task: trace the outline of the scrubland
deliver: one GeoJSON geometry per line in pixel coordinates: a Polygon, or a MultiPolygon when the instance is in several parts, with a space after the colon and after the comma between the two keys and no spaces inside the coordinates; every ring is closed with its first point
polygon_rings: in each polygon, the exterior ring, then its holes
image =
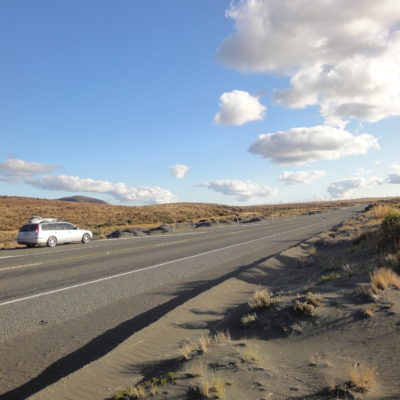
{"type": "Polygon", "coordinates": [[[92,230],[97,237],[103,237],[118,229],[126,229],[137,227],[148,229],[164,224],[176,226],[180,224],[187,224],[192,225],[202,220],[211,221],[239,218],[249,218],[262,216],[269,217],[315,212],[348,206],[357,201],[342,201],[251,206],[242,207],[200,203],[179,203],[144,206],[123,206],[104,204],[82,203],[75,203],[65,201],[6,196],[0,196],[0,248],[13,247],[17,246],[15,240],[19,228],[28,221],[30,217],[38,215],[68,221],[80,227],[92,230]]]}

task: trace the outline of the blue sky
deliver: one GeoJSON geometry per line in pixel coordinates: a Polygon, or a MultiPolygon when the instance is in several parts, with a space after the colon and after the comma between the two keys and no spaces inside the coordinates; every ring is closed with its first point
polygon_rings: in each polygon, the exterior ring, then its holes
{"type": "Polygon", "coordinates": [[[400,195],[399,127],[400,123],[400,75],[397,71],[400,45],[400,10],[391,0],[383,0],[377,8],[373,0],[356,1],[352,10],[344,0],[314,2],[310,0],[250,0],[233,2],[222,0],[185,1],[91,0],[30,1],[5,0],[0,3],[0,88],[0,194],[52,198],[76,194],[98,197],[115,204],[136,205],[177,201],[193,201],[243,205],[393,195],[400,195]]]}

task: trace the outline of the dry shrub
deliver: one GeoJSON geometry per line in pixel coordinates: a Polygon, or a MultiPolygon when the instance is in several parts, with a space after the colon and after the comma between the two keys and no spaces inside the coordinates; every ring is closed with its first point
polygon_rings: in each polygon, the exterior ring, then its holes
{"type": "Polygon", "coordinates": [[[353,366],[348,369],[348,379],[351,389],[357,392],[368,392],[372,390],[376,384],[376,374],[373,368],[366,367],[362,367],[359,363],[355,363],[353,366]]]}
{"type": "Polygon", "coordinates": [[[318,307],[322,306],[322,296],[319,294],[313,294],[312,292],[308,292],[306,295],[306,299],[308,303],[314,305],[312,306],[318,307]]]}
{"type": "Polygon", "coordinates": [[[189,360],[194,352],[197,351],[197,345],[196,343],[192,341],[188,341],[179,349],[179,353],[187,360],[189,360]]]}
{"type": "Polygon", "coordinates": [[[357,294],[367,299],[367,300],[371,300],[375,301],[379,300],[379,296],[373,291],[371,287],[363,286],[356,288],[356,290],[357,294]]]}
{"type": "Polygon", "coordinates": [[[231,338],[230,334],[228,330],[224,331],[217,331],[212,337],[213,343],[217,344],[218,345],[223,345],[231,343],[231,338]]]}
{"type": "Polygon", "coordinates": [[[371,276],[371,289],[375,292],[379,290],[379,289],[384,290],[388,289],[390,287],[394,287],[400,289],[400,276],[398,275],[392,270],[388,268],[379,268],[375,269],[371,276]]]}
{"type": "Polygon", "coordinates": [[[137,399],[144,398],[146,394],[145,388],[143,385],[139,384],[139,385],[134,386],[127,389],[126,392],[127,395],[137,399]]]}
{"type": "Polygon", "coordinates": [[[306,301],[307,302],[302,302],[298,300],[296,300],[294,305],[294,309],[296,312],[310,316],[313,316],[315,312],[315,307],[311,304],[310,304],[306,301]]]}
{"type": "Polygon", "coordinates": [[[310,365],[316,367],[320,367],[329,368],[333,367],[333,365],[332,361],[329,360],[326,354],[321,354],[317,353],[311,357],[310,360],[310,365]]]}
{"type": "Polygon", "coordinates": [[[351,367],[346,370],[346,375],[342,381],[331,377],[329,384],[329,390],[337,396],[336,398],[353,399],[360,398],[354,393],[363,393],[372,391],[376,385],[376,374],[374,369],[367,367],[361,366],[360,363],[356,362],[351,367]]]}
{"type": "Polygon", "coordinates": [[[376,307],[372,306],[368,306],[363,309],[362,312],[363,313],[365,317],[369,318],[373,318],[375,315],[376,307]]]}
{"type": "Polygon", "coordinates": [[[253,313],[249,313],[245,315],[241,318],[241,321],[242,325],[247,326],[251,325],[252,324],[256,321],[257,317],[257,314],[253,313]]]}
{"type": "Polygon", "coordinates": [[[212,337],[209,335],[204,335],[199,338],[199,350],[204,353],[206,353],[208,349],[208,346],[212,344],[212,337]]]}
{"type": "Polygon", "coordinates": [[[190,368],[187,372],[191,375],[195,377],[205,377],[207,373],[207,368],[204,362],[199,362],[201,363],[196,364],[190,368]]]}
{"type": "Polygon", "coordinates": [[[216,397],[219,399],[223,399],[225,394],[225,384],[222,380],[221,378],[217,377],[213,379],[212,388],[215,393],[216,397]]]}
{"type": "Polygon", "coordinates": [[[209,396],[211,387],[209,382],[208,379],[204,378],[202,378],[199,383],[198,386],[198,391],[200,394],[202,396],[206,398],[210,397],[209,396]]]}
{"type": "Polygon", "coordinates": [[[261,360],[260,356],[259,351],[252,343],[245,340],[244,343],[245,343],[245,347],[244,348],[240,350],[240,357],[242,361],[247,363],[258,362],[261,360]]]}
{"type": "Polygon", "coordinates": [[[397,211],[394,207],[389,205],[383,204],[377,204],[371,211],[371,216],[376,219],[382,219],[386,217],[389,214],[397,211]]]}
{"type": "Polygon", "coordinates": [[[279,300],[275,298],[272,297],[267,289],[259,289],[254,292],[254,293],[250,298],[248,302],[248,305],[253,309],[257,309],[268,308],[276,304],[279,300]]]}

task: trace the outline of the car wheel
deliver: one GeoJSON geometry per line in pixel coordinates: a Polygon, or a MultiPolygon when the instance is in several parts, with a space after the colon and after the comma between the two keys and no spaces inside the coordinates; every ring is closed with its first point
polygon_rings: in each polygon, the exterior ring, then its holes
{"type": "Polygon", "coordinates": [[[55,247],[57,244],[57,238],[54,236],[52,236],[48,238],[47,242],[47,246],[50,247],[55,247]]]}
{"type": "Polygon", "coordinates": [[[36,246],[33,244],[28,244],[26,245],[28,248],[32,248],[36,246]]]}
{"type": "Polygon", "coordinates": [[[90,235],[86,233],[86,235],[85,233],[82,237],[82,243],[88,243],[90,240],[90,235]]]}

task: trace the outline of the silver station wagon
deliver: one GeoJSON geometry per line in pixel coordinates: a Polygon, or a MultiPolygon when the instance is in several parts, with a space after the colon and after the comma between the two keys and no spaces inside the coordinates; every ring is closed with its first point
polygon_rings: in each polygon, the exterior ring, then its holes
{"type": "Polygon", "coordinates": [[[60,221],[50,218],[32,217],[29,221],[29,223],[23,226],[19,231],[17,241],[20,244],[24,244],[29,247],[33,247],[36,245],[53,247],[59,244],[77,242],[88,243],[93,237],[92,231],[80,229],[72,224],[67,222],[60,221]]]}

